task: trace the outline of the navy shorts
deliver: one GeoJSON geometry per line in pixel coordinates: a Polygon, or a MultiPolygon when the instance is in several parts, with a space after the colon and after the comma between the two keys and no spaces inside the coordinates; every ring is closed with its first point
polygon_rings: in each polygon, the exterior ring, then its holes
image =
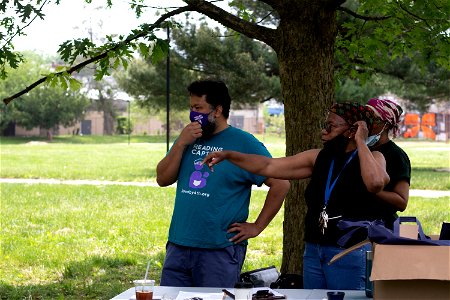
{"type": "Polygon", "coordinates": [[[240,274],[245,257],[247,246],[242,244],[227,246],[229,247],[218,249],[210,249],[187,247],[168,242],[166,246],[166,255],[162,272],[160,286],[166,286],[189,287],[219,287],[232,288],[239,279],[240,274]]]}

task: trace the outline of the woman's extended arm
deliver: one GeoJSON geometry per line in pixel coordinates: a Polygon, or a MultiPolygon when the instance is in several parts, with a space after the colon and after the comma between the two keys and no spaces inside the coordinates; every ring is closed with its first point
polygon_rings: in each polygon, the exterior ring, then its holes
{"type": "Polygon", "coordinates": [[[208,154],[203,161],[212,171],[214,166],[224,160],[227,160],[236,165],[252,173],[268,177],[280,179],[300,179],[307,178],[311,176],[315,161],[320,150],[321,149],[311,149],[292,156],[279,158],[270,158],[265,156],[253,154],[249,154],[233,151],[227,151],[213,152],[208,154]]]}

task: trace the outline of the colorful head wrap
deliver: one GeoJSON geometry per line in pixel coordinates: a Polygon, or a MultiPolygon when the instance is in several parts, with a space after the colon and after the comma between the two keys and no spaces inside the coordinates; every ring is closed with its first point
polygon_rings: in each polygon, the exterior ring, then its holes
{"type": "Polygon", "coordinates": [[[368,101],[366,106],[370,108],[374,113],[376,117],[384,122],[388,123],[393,130],[394,138],[399,134],[399,128],[400,118],[403,112],[402,108],[394,102],[390,100],[384,99],[373,98],[368,101]]]}
{"type": "Polygon", "coordinates": [[[332,107],[328,110],[338,115],[344,119],[352,127],[354,123],[358,121],[365,121],[370,132],[375,118],[373,111],[366,106],[355,102],[344,102],[342,103],[337,103],[331,106],[332,107]]]}

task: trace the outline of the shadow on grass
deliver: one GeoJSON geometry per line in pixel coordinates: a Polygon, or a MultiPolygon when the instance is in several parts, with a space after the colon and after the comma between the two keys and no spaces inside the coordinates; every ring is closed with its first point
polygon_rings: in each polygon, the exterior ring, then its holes
{"type": "Polygon", "coordinates": [[[158,283],[160,278],[161,268],[164,258],[164,252],[160,252],[155,255],[150,257],[144,255],[131,258],[116,258],[92,257],[86,260],[79,262],[71,262],[65,268],[61,279],[55,283],[19,286],[15,286],[0,282],[0,294],[2,300],[31,299],[110,299],[133,286],[132,281],[136,279],[141,279],[144,277],[148,259],[154,262],[149,271],[148,278],[155,279],[158,283]]]}
{"type": "MultiPolygon", "coordinates": [[[[54,144],[56,143],[79,144],[105,144],[124,143],[128,143],[128,135],[115,135],[107,136],[109,135],[101,136],[91,135],[79,136],[75,135],[73,136],[54,136],[53,139],[50,143],[54,144]]],[[[35,137],[7,137],[1,136],[1,143],[6,145],[7,144],[25,144],[31,142],[49,142],[46,137],[37,136],[35,137]]],[[[149,136],[143,135],[139,136],[135,135],[130,136],[130,143],[166,143],[166,135],[149,136]]],[[[174,136],[170,138],[172,143],[177,136],[174,136]]]]}
{"type": "Polygon", "coordinates": [[[412,166],[411,173],[412,177],[411,188],[414,189],[437,190],[450,190],[449,171],[446,167],[416,167],[412,166]]]}

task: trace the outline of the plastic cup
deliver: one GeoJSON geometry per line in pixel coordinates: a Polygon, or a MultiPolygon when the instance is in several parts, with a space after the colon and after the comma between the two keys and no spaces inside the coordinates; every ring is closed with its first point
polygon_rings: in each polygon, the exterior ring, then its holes
{"type": "Polygon", "coordinates": [[[152,300],[153,296],[154,280],[135,280],[134,282],[135,288],[136,300],[152,300]]]}
{"type": "Polygon", "coordinates": [[[340,300],[344,299],[345,292],[344,294],[344,292],[336,291],[329,291],[331,292],[327,292],[327,294],[328,300],[340,300]]]}
{"type": "Polygon", "coordinates": [[[237,282],[234,287],[234,290],[235,300],[251,300],[252,298],[252,287],[253,287],[252,283],[246,282],[237,282]]]}

